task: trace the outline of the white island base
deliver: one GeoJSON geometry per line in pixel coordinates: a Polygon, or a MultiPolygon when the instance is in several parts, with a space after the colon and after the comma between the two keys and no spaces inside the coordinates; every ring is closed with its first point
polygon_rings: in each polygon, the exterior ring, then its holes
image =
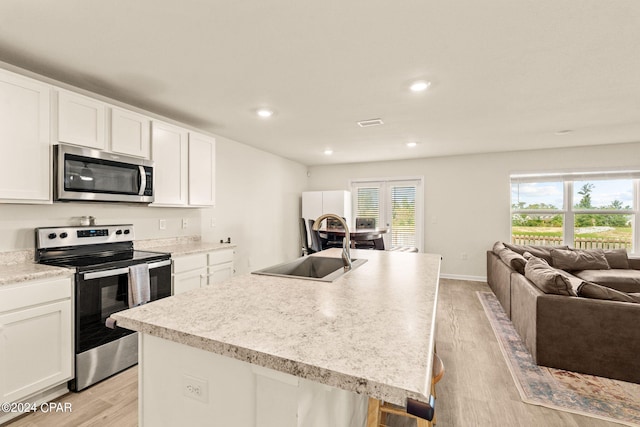
{"type": "Polygon", "coordinates": [[[363,427],[366,422],[368,400],[367,396],[336,388],[185,345],[141,333],[139,362],[140,392],[140,427],[163,426],[172,427],[177,425],[196,427],[200,426],[275,427],[363,427]]]}

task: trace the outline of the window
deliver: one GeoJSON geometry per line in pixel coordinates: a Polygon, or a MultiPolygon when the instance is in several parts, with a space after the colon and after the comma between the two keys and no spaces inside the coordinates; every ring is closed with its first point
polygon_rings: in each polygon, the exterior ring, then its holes
{"type": "Polygon", "coordinates": [[[573,247],[586,249],[597,248],[609,249],[624,248],[629,252],[636,252],[640,239],[640,227],[636,226],[640,200],[640,171],[616,171],[610,172],[575,173],[535,175],[511,175],[511,218],[512,242],[518,244],[560,245],[565,244],[573,247]]]}
{"type": "Polygon", "coordinates": [[[410,179],[408,180],[387,180],[355,181],[351,183],[353,206],[353,211],[356,218],[374,218],[377,227],[389,227],[389,233],[384,234],[385,248],[398,247],[408,247],[421,249],[422,245],[422,197],[422,179],[410,179]]]}

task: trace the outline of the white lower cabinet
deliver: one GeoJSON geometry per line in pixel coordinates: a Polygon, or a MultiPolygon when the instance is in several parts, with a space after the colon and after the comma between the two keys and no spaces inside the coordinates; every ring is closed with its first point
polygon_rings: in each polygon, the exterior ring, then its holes
{"type": "Polygon", "coordinates": [[[212,251],[207,253],[203,253],[173,257],[173,295],[220,282],[232,276],[234,271],[233,256],[234,258],[234,250],[230,248],[212,251]]]}
{"type": "MultiPolygon", "coordinates": [[[[73,366],[72,291],[72,278],[37,281],[0,286],[0,402],[18,402],[72,379],[73,366]]],[[[0,423],[6,421],[0,415],[0,423]]]]}

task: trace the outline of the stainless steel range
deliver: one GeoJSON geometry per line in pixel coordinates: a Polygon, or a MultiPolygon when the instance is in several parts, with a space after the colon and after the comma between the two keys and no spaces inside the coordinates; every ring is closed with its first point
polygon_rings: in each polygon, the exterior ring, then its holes
{"type": "Polygon", "coordinates": [[[138,359],[138,341],[136,332],[116,326],[112,329],[104,324],[111,314],[128,308],[129,276],[131,267],[144,263],[148,264],[149,278],[149,296],[151,301],[166,297],[171,295],[171,254],[133,250],[134,228],[130,225],[118,225],[36,228],[36,262],[75,269],[75,378],[69,382],[69,389],[79,391],[137,363],[138,359]]]}

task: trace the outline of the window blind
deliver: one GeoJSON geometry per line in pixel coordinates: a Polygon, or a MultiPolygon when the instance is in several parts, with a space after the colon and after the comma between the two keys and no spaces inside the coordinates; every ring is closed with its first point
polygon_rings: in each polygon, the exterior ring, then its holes
{"type": "Polygon", "coordinates": [[[391,186],[392,232],[392,246],[402,246],[415,247],[417,246],[415,217],[416,218],[416,186],[391,186]]]}
{"type": "Polygon", "coordinates": [[[375,218],[375,223],[378,227],[380,223],[380,187],[359,187],[357,190],[357,195],[356,218],[375,218]]]}

